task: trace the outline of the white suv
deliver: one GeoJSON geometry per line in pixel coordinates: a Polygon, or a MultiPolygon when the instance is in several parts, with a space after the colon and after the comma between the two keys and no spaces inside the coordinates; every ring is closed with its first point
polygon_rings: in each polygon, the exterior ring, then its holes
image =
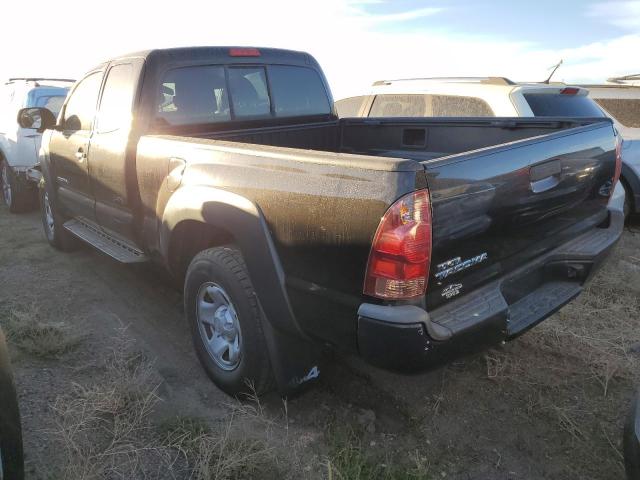
{"type": "Polygon", "coordinates": [[[640,75],[629,75],[631,76],[608,79],[610,83],[598,85],[584,85],[589,91],[589,96],[605,110],[607,114],[614,119],[616,126],[623,139],[622,151],[623,163],[621,178],[626,189],[629,211],[640,212],[640,75]]]}
{"type": "Polygon", "coordinates": [[[0,87],[0,185],[2,189],[2,197],[12,213],[27,211],[37,204],[36,186],[29,182],[26,176],[27,169],[37,164],[41,137],[38,120],[29,128],[23,128],[18,125],[17,114],[22,107],[44,107],[57,117],[69,89],[74,81],[65,79],[21,78],[13,78],[0,87]]]}
{"type": "MultiPolygon", "coordinates": [[[[606,112],[588,96],[589,90],[580,86],[573,86],[560,83],[516,83],[502,77],[466,77],[462,78],[435,78],[375,81],[368,94],[346,98],[335,102],[338,115],[343,118],[350,117],[518,117],[548,116],[553,117],[591,117],[614,116],[617,112],[603,104],[606,112]]],[[[632,168],[630,164],[632,160],[629,129],[622,128],[616,120],[617,127],[625,141],[623,145],[623,169],[621,178],[625,191],[625,212],[640,211],[640,166],[632,168]]],[[[640,100],[633,100],[636,102],[632,107],[636,124],[639,116],[640,100]]],[[[635,87],[636,98],[640,99],[640,88],[635,87]]],[[[635,142],[635,148],[640,147],[640,142],[635,142]]],[[[640,159],[636,153],[637,163],[640,159]]]]}

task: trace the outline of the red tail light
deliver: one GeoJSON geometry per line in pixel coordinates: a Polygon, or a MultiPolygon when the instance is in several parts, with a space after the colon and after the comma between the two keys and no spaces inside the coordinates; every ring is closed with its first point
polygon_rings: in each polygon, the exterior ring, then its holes
{"type": "Polygon", "coordinates": [[[364,285],[364,294],[384,299],[404,299],[420,296],[425,293],[428,281],[432,243],[431,209],[428,190],[424,189],[404,196],[394,203],[382,217],[374,238],[368,261],[364,285]]]}
{"type": "Polygon", "coordinates": [[[233,57],[260,57],[260,51],[255,48],[231,48],[229,51],[229,55],[233,57]]]}
{"type": "Polygon", "coordinates": [[[615,168],[613,180],[612,193],[616,186],[616,185],[619,180],[621,174],[622,164],[622,147],[623,141],[620,135],[618,134],[616,142],[615,157],[615,168]]]}
{"type": "Polygon", "coordinates": [[[560,94],[567,95],[574,95],[578,94],[580,89],[579,88],[571,87],[567,87],[560,90],[560,94]]]}

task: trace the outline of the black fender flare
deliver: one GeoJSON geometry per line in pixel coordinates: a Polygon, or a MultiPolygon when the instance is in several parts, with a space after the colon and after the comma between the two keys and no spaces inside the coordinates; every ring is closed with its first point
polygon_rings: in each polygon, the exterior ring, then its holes
{"type": "Polygon", "coordinates": [[[39,154],[39,159],[40,169],[42,176],[38,185],[39,189],[47,189],[50,199],[55,202],[57,194],[56,182],[54,180],[48,145],[51,136],[51,132],[45,131],[42,137],[41,148],[39,154]]]}
{"type": "Polygon", "coordinates": [[[265,219],[259,207],[245,197],[228,191],[206,186],[184,186],[175,191],[169,199],[163,213],[159,236],[160,252],[163,258],[168,259],[172,233],[178,224],[186,220],[197,221],[226,230],[234,237],[243,257],[263,312],[265,335],[275,377],[281,394],[291,393],[303,384],[319,376],[318,360],[321,348],[308,338],[295,318],[285,286],[285,275],[265,219]]]}

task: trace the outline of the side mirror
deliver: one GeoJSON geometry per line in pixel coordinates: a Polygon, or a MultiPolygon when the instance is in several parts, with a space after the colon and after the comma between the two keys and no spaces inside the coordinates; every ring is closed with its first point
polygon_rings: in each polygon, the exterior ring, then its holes
{"type": "Polygon", "coordinates": [[[40,133],[41,133],[48,129],[53,129],[56,125],[56,119],[53,113],[48,109],[40,107],[31,107],[19,110],[17,117],[17,121],[21,128],[26,128],[35,129],[40,133]]]}

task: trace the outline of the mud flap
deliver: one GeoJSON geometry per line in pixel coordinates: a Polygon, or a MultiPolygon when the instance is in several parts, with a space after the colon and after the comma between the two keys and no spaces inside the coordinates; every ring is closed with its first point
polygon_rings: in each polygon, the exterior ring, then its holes
{"type": "Polygon", "coordinates": [[[263,320],[263,329],[273,372],[279,394],[284,397],[290,397],[317,383],[321,372],[322,346],[300,337],[274,329],[269,320],[263,320]]]}

